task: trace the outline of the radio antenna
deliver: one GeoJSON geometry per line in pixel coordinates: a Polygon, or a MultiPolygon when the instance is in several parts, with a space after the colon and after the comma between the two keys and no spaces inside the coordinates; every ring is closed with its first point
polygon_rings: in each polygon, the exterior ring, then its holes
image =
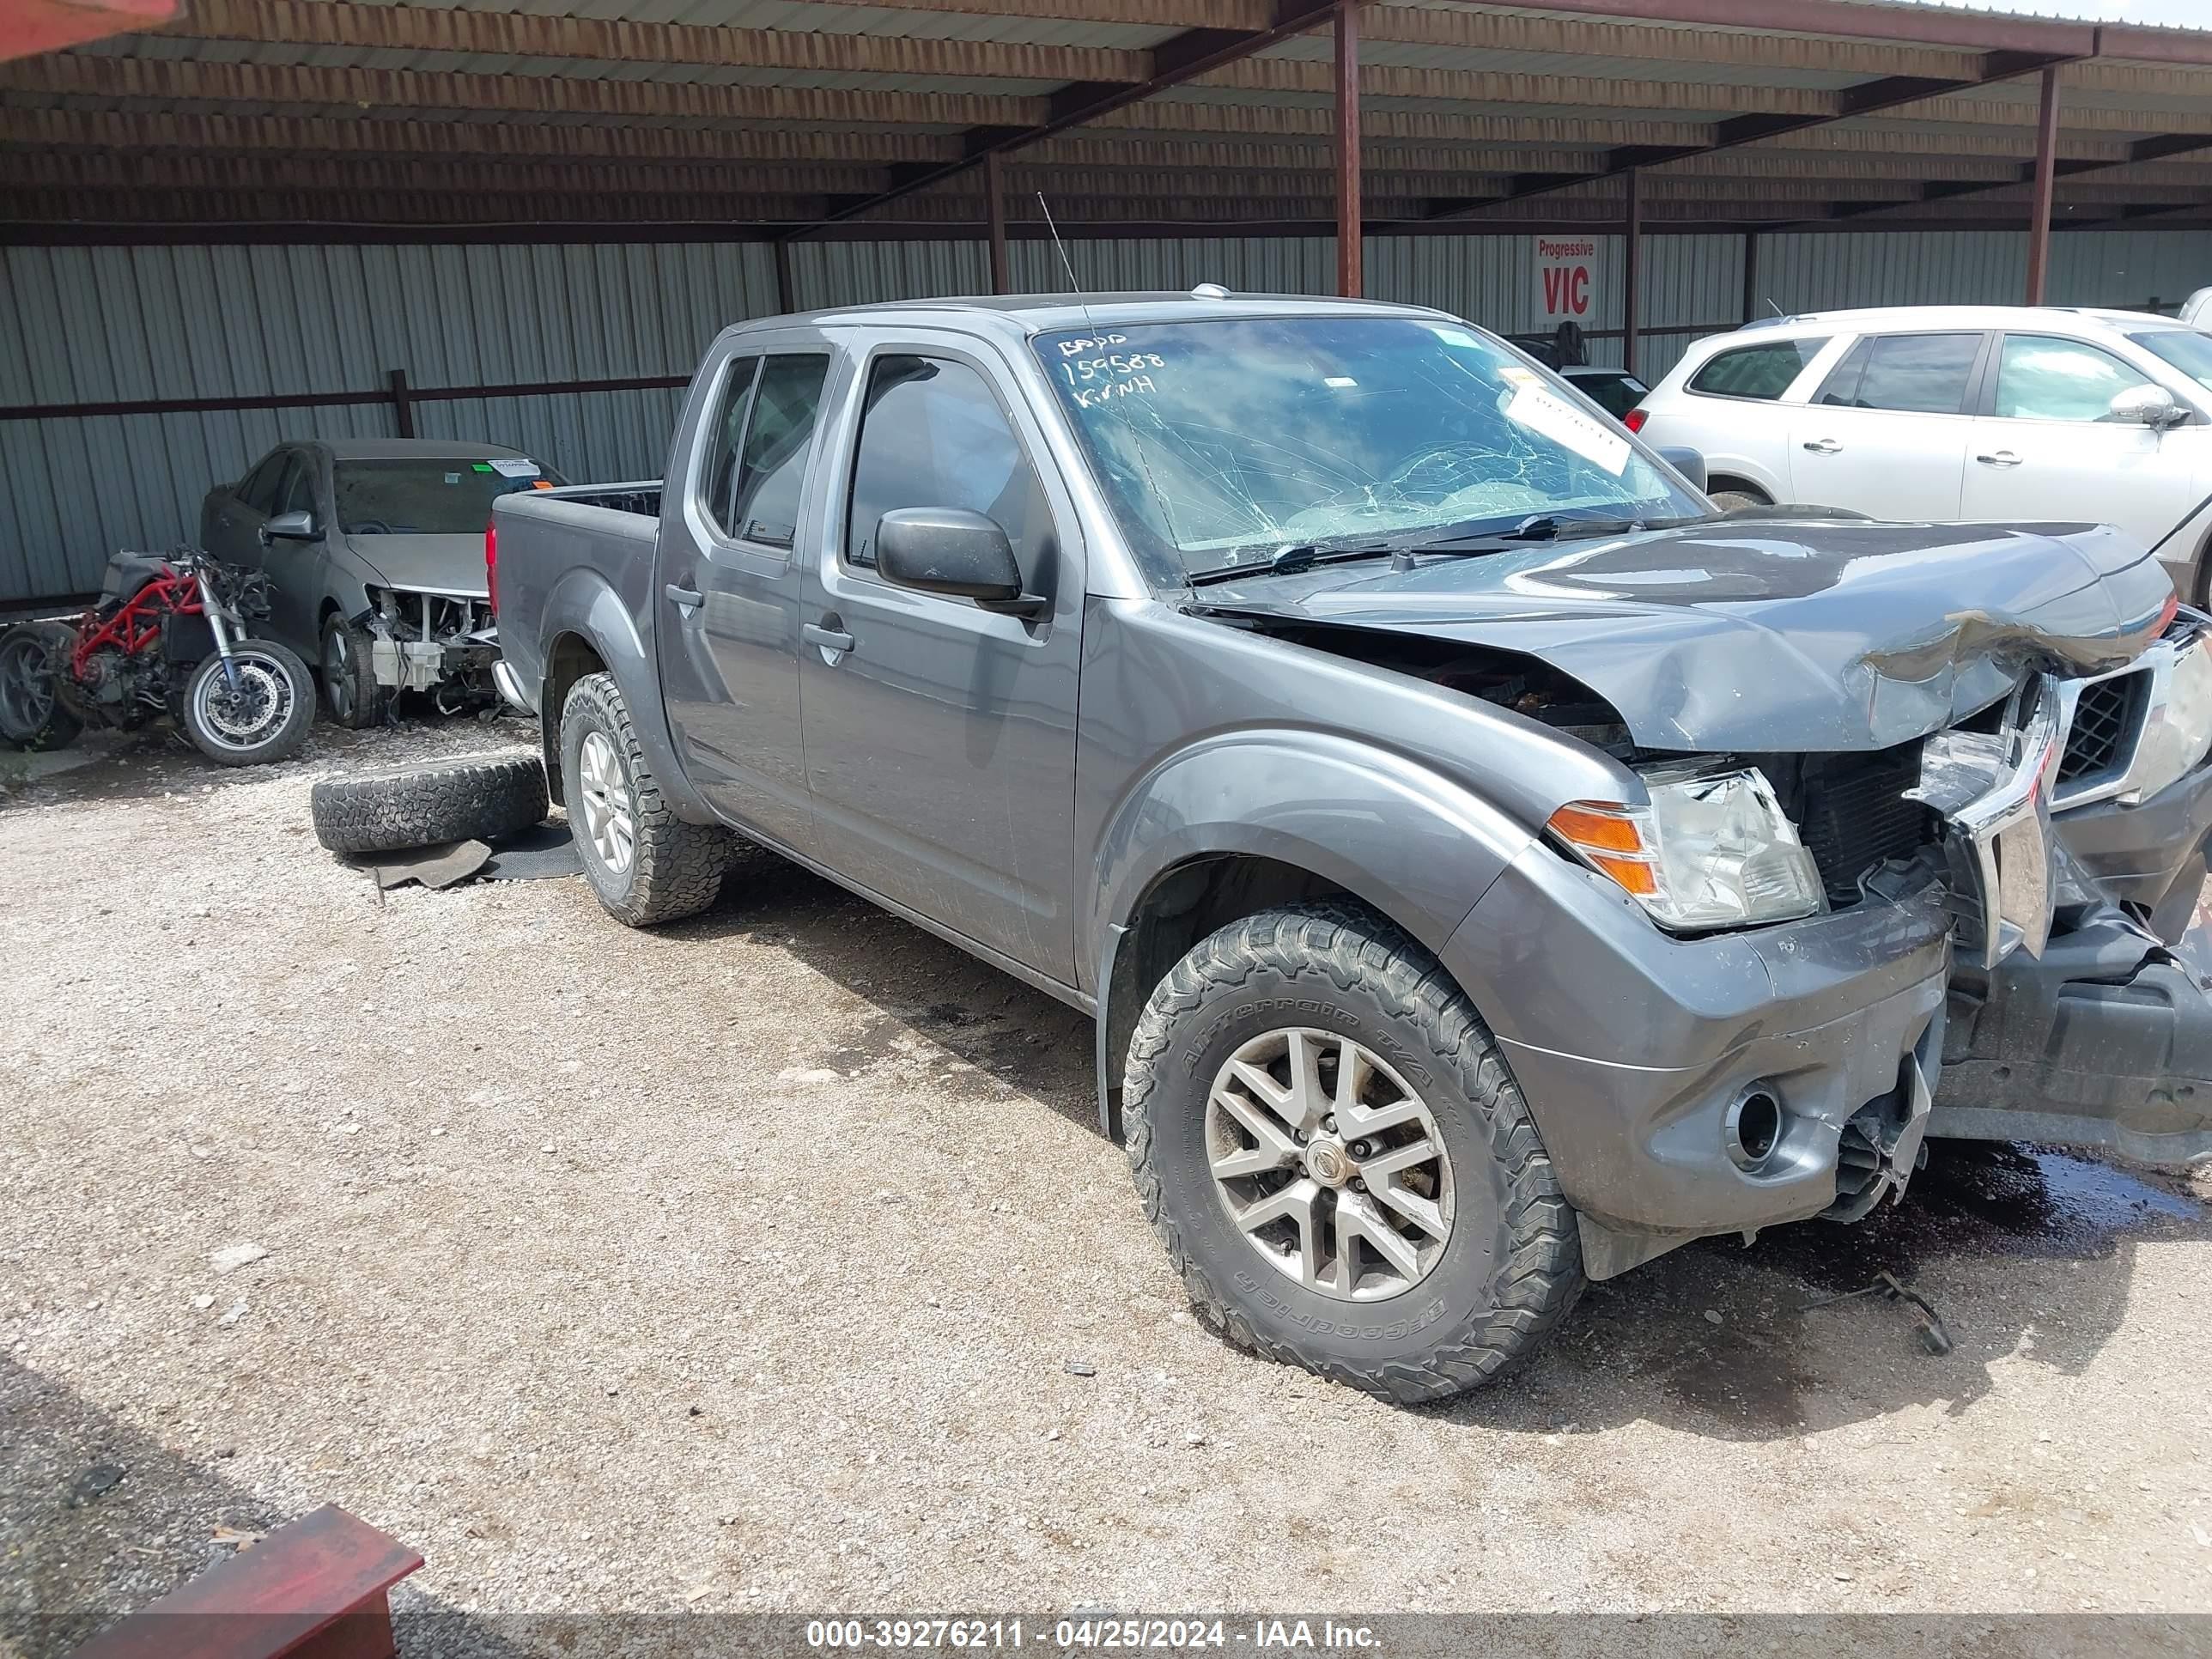
{"type": "MultiPolygon", "coordinates": [[[[1060,234],[1044,193],[1039,190],[1036,197],[1054,242],[1071,291],[1080,299],[1085,299],[1083,289],[1076,276],[1064,240],[1060,234]]],[[[1097,333],[1096,325],[1089,313],[1086,301],[1084,308],[1087,325],[1097,333]]]]}
{"type": "MultiPolygon", "coordinates": [[[[1089,307],[1087,295],[1076,276],[1064,240],[1060,235],[1044,193],[1039,190],[1036,195],[1056,249],[1071,292],[1078,298],[1088,330],[1101,351],[1105,348],[1103,335],[1089,307]]],[[[1153,475],[1145,442],[1125,409],[1118,412],[1120,420],[1131,434],[1138,466],[1169,530],[1174,535],[1174,516],[1166,496],[1153,475]]]]}

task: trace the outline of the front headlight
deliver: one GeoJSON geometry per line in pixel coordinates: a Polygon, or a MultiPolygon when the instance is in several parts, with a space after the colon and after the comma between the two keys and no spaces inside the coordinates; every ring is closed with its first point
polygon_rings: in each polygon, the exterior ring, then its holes
{"type": "Polygon", "coordinates": [[[1719,773],[1655,772],[1645,777],[1651,801],[1648,807],[1597,801],[1572,802],[1553,815],[1547,828],[1559,845],[1634,896],[1662,927],[1678,931],[1696,931],[1790,920],[1818,913],[1825,907],[1825,892],[1817,868],[1761,771],[1749,768],[1719,773]]]}
{"type": "Polygon", "coordinates": [[[2166,684],[2163,702],[2150,709],[2130,774],[2132,791],[2122,799],[2148,799],[2192,770],[2212,749],[2212,650],[2201,637],[2179,653],[2166,684]]]}

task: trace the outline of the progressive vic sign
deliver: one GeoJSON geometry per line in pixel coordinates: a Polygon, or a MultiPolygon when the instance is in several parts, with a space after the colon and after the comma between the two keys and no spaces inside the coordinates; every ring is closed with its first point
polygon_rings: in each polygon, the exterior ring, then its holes
{"type": "Polygon", "coordinates": [[[1595,277],[1599,246],[1595,239],[1556,239],[1540,235],[1536,240],[1536,265],[1540,288],[1540,315],[1547,325],[1572,320],[1586,328],[1594,324],[1597,313],[1595,277]]]}

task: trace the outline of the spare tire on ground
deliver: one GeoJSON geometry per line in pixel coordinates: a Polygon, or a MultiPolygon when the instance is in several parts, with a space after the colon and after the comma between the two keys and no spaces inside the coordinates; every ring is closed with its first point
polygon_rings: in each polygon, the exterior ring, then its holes
{"type": "Polygon", "coordinates": [[[385,852],[469,840],[491,840],[538,823],[547,817],[549,800],[540,760],[529,755],[468,756],[429,764],[387,769],[314,784],[310,805],[317,839],[328,850],[346,854],[385,852]]]}

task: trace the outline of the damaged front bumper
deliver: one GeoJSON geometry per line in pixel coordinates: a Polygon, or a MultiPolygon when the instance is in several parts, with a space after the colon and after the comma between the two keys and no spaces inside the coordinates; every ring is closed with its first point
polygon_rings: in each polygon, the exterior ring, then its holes
{"type": "Polygon", "coordinates": [[[476,696],[489,696],[490,676],[498,654],[496,627],[485,596],[421,590],[373,589],[372,605],[361,622],[371,638],[370,661],[376,684],[385,688],[434,693],[442,705],[476,696]]]}
{"type": "MultiPolygon", "coordinates": [[[[1740,1232],[1816,1216],[1854,1222],[1905,1190],[1929,1135],[2041,1139],[2100,1146],[2151,1162],[2185,1163],[2212,1156],[2212,1005],[2191,966],[2152,932],[2151,917],[2196,901],[2212,820],[2212,765],[2202,765],[2148,801],[2085,806],[2053,823],[2046,793],[2065,732],[2057,688],[2040,676],[2027,684],[1998,734],[1943,733],[1929,742],[1918,796],[1946,819],[1946,836],[1912,863],[1884,866],[1852,908],[1784,926],[1689,940],[1661,933],[1612,885],[1536,847],[1513,864],[1447,943],[1445,961],[1468,984],[1512,984],[1517,994],[1486,1010],[1577,1218],[1589,1276],[1611,1278],[1695,1236],[1740,1232]]],[[[2212,976],[2212,935],[2198,959],[2212,976]]]]}
{"type": "Polygon", "coordinates": [[[1536,846],[1509,866],[1445,945],[1444,962],[1467,984],[1513,985],[1516,994],[1485,1009],[1542,1136],[1565,1194],[1578,1212],[1586,1272],[1608,1279],[1697,1236],[1749,1231],[1826,1213],[1852,1219],[1905,1185],[1917,1161],[1940,1061],[1953,922],[1940,870],[1925,860],[1904,896],[1753,933],[1682,939],[1662,934],[1611,884],[1536,846]]]}
{"type": "Polygon", "coordinates": [[[2057,905],[2064,922],[2039,958],[2014,953],[1992,969],[1963,961],[1951,984],[1944,1063],[1929,1133],[1946,1137],[2042,1140],[2104,1149],[2142,1162],[2179,1167],[2212,1158],[2212,936],[2199,908],[2212,833],[2212,765],[2202,765],[2155,795],[2134,805],[2110,800],[2063,813],[2057,821],[2057,905]]]}

